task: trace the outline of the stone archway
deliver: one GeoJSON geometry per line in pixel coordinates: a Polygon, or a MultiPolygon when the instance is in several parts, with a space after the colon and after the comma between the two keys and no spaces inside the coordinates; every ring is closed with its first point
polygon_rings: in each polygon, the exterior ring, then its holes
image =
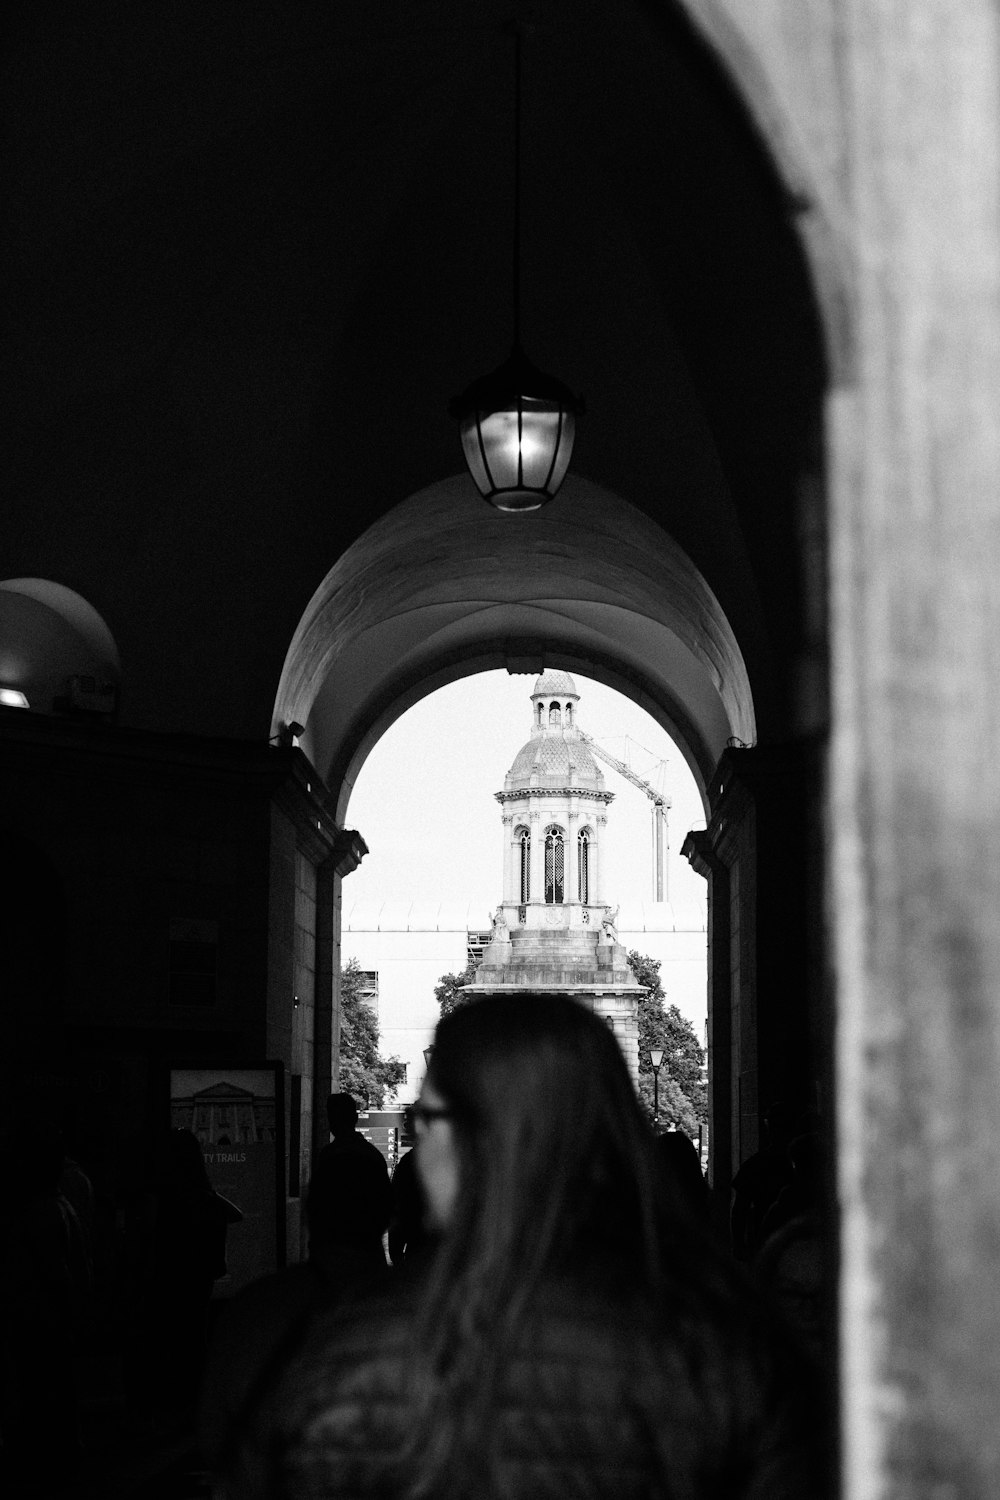
{"type": "Polygon", "coordinates": [[[396,717],[433,689],[475,670],[501,666],[526,672],[555,664],[604,681],[646,707],[674,736],[703,791],[729,738],[752,744],[756,731],[752,688],[738,642],[707,582],[672,539],[626,500],[572,476],[554,504],[535,516],[504,517],[478,501],[465,477],[455,477],[411,497],[368,530],[335,564],[311,600],[289,649],[275,705],[273,732],[292,722],[303,726],[301,745],[328,783],[341,821],[345,816],[354,779],[372,745],[396,717]]]}
{"type": "MultiPolygon", "coordinates": [[[[655,523],[619,496],[571,475],[556,502],[538,515],[502,516],[480,501],[464,475],[434,485],[407,500],[371,527],[333,566],[309,603],[288,650],[273,714],[273,738],[295,737],[323,779],[337,824],[348,824],[354,782],[371,749],[389,726],[415,703],[446,683],[491,667],[535,673],[554,666],[604,682],[638,703],[670,733],[693,773],[707,811],[709,782],[729,741],[752,745],[757,737],[753,687],[738,641],[715,595],[684,551],[655,523]]],[[[317,973],[317,1017],[338,993],[341,887],[363,848],[357,835],[344,832],[342,855],[319,878],[319,902],[328,906],[329,951],[317,973]]],[[[329,1069],[320,1061],[318,1029],[316,1087],[322,1092],[329,1069]]],[[[337,1008],[334,998],[329,1034],[336,1048],[337,1008]]]]}

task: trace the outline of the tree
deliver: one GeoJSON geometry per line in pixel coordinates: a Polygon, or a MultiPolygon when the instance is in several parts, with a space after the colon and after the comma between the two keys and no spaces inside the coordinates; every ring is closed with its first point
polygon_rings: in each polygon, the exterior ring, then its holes
{"type": "Polygon", "coordinates": [[[385,1059],[378,1053],[379,1027],[375,1013],[362,994],[362,973],[357,959],[351,959],[341,972],[340,1062],[338,1085],[340,1091],[350,1094],[362,1107],[382,1108],[387,1093],[392,1100],[399,1084],[405,1080],[407,1066],[396,1057],[385,1059]]]}
{"type": "Polygon", "coordinates": [[[434,991],[443,1018],[457,1008],[470,1002],[473,997],[460,992],[460,987],[471,982],[475,975],[478,965],[472,960],[460,974],[448,973],[442,976],[434,991]]]}
{"type": "Polygon", "coordinates": [[[705,1055],[693,1027],[674,1004],[666,1004],[660,973],[661,962],[631,949],[627,955],[629,965],[639,983],[648,989],[639,1003],[639,1095],[651,1121],[654,1114],[654,1074],[650,1058],[650,1048],[661,1047],[663,1052],[658,1084],[659,1120],[662,1125],[675,1124],[696,1139],[699,1127],[707,1118],[707,1086],[704,1074],[705,1055]]]}

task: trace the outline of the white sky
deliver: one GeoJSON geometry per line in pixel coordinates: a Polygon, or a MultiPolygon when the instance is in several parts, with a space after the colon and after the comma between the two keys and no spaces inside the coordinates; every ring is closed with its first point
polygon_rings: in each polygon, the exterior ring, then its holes
{"type": "MultiPolygon", "coordinates": [[[[537,674],[513,676],[499,670],[468,677],[435,692],[407,711],[380,739],[361,770],[346,815],[346,825],[359,830],[370,851],[350,880],[350,899],[360,901],[442,898],[471,901],[490,913],[501,897],[503,841],[500,805],[494,799],[519,748],[531,737],[531,692],[537,674]]],[[[579,696],[578,725],[669,798],[668,896],[671,901],[705,900],[706,884],[678,854],[686,832],[705,823],[701,799],[688,767],[670,737],[646,712],[613,690],[573,673],[579,696]]],[[[599,761],[608,789],[615,793],[601,847],[603,893],[609,903],[652,901],[651,802],[616,771],[599,761]]]]}

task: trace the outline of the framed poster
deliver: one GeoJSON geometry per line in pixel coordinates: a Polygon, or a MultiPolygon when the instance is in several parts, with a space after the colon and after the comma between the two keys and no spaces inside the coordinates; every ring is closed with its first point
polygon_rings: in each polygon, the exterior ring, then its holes
{"type": "Polygon", "coordinates": [[[227,1275],[215,1283],[215,1296],[229,1296],[253,1280],[283,1266],[285,1238],[283,1065],[277,1061],[258,1065],[170,1067],[170,1128],[190,1130],[199,1140],[211,1185],[239,1209],[243,1219],[228,1228],[226,1247],[227,1275]]]}

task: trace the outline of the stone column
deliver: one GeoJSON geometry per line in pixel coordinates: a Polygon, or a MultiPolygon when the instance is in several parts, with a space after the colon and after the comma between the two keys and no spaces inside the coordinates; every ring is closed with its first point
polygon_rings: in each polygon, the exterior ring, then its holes
{"type": "Polygon", "coordinates": [[[707,967],[708,1057],[709,1182],[712,1192],[713,1218],[720,1232],[728,1236],[732,1178],[738,1165],[733,1152],[734,1093],[732,1068],[730,951],[731,943],[730,896],[728,870],[715,853],[707,831],[693,831],[687,835],[681,851],[695,870],[708,881],[708,963],[707,967]]]}
{"type": "Polygon", "coordinates": [[[343,878],[358,868],[367,848],[362,836],[354,830],[342,830],[337,833],[333,852],[318,870],[317,907],[316,987],[314,1030],[312,1144],[314,1154],[329,1141],[326,1111],[326,1100],[339,1070],[340,1024],[340,946],[341,890],[343,878]]]}
{"type": "Polygon", "coordinates": [[[504,842],[503,895],[502,899],[506,903],[517,903],[519,899],[519,888],[517,854],[513,839],[513,815],[505,812],[502,818],[504,842]]]}
{"type": "Polygon", "coordinates": [[[544,902],[545,895],[544,874],[544,836],[545,826],[537,809],[532,809],[528,815],[531,839],[530,860],[530,891],[532,900],[544,902]]]}
{"type": "Polygon", "coordinates": [[[849,115],[846,195],[858,344],[855,389],[838,391],[830,402],[833,720],[831,825],[838,1030],[845,1489],[850,1500],[990,1496],[1000,1493],[1000,1025],[1000,523],[1000,12],[987,0],[883,0],[875,7],[850,0],[841,19],[841,71],[849,115]]]}
{"type": "Polygon", "coordinates": [[[607,815],[599,812],[593,820],[594,835],[591,846],[591,904],[599,904],[604,898],[600,850],[603,831],[607,823],[607,815]]]}
{"type": "Polygon", "coordinates": [[[578,899],[578,870],[577,825],[579,821],[579,814],[575,811],[569,811],[566,818],[565,888],[565,900],[567,904],[576,903],[578,899]]]}

